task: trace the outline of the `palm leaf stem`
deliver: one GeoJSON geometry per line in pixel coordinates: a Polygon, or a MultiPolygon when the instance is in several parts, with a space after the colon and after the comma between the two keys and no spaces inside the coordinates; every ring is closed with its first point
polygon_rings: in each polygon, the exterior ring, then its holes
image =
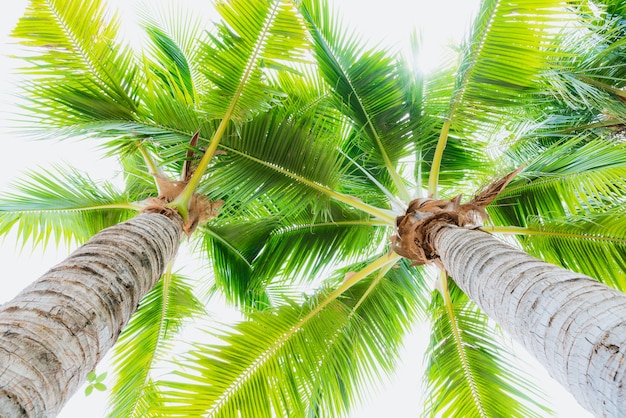
{"type": "Polygon", "coordinates": [[[598,81],[582,75],[577,75],[577,78],[585,82],[594,86],[610,92],[618,96],[622,100],[626,99],[626,91],[598,81]]]}
{"type": "Polygon", "coordinates": [[[224,404],[238,389],[243,383],[266,359],[270,353],[274,352],[284,344],[290,338],[332,302],[338,298],[342,293],[361,280],[380,269],[389,268],[395,264],[401,257],[396,254],[385,254],[366,266],[358,272],[348,278],[335,290],[331,293],[306,315],[301,319],[278,339],[249,366],[248,372],[238,377],[223,394],[208,412],[206,416],[212,416],[215,411],[219,411],[224,404]]]}
{"type": "Polygon", "coordinates": [[[386,152],[377,132],[373,127],[374,125],[371,121],[368,114],[368,123],[372,126],[372,130],[376,133],[375,138],[376,142],[378,145],[385,163],[387,170],[390,174],[391,178],[397,189],[402,199],[407,202],[411,200],[411,196],[409,190],[405,185],[401,177],[393,165],[389,157],[387,152],[386,152]]]}
{"type": "Polygon", "coordinates": [[[434,199],[438,199],[438,182],[441,163],[446,145],[451,124],[451,120],[449,117],[445,122],[442,128],[436,147],[430,171],[428,189],[428,195],[434,199]]]}
{"type": "Polygon", "coordinates": [[[308,314],[298,323],[297,327],[306,322],[347,290],[352,286],[369,275],[381,269],[385,272],[387,271],[400,260],[401,256],[394,253],[390,254],[385,254],[372,262],[345,280],[336,290],[329,294],[327,298],[308,314]]]}
{"type": "Polygon", "coordinates": [[[361,297],[355,305],[352,310],[352,315],[356,312],[360,306],[367,298],[371,292],[380,282],[384,277],[387,272],[394,266],[390,264],[381,269],[366,291],[365,291],[361,297]]]}
{"type": "Polygon", "coordinates": [[[234,112],[238,101],[242,94],[245,86],[252,73],[256,62],[262,51],[263,44],[262,40],[268,36],[270,27],[278,12],[280,2],[275,2],[268,17],[251,56],[248,62],[240,82],[222,119],[218,127],[214,133],[203,156],[189,181],[181,193],[170,205],[178,210],[184,220],[187,220],[189,204],[220,142],[234,112]]]}
{"type": "MultiPolygon", "coordinates": [[[[323,222],[315,223],[315,227],[318,228],[328,226],[349,226],[347,225],[356,226],[389,226],[387,222],[380,222],[373,220],[358,220],[354,221],[337,221],[323,222]]],[[[281,232],[290,231],[294,231],[302,229],[310,229],[312,226],[305,224],[301,224],[297,225],[290,225],[284,228],[281,232]]]]}
{"type": "Polygon", "coordinates": [[[493,227],[484,227],[479,229],[489,233],[494,233],[518,235],[538,235],[545,236],[562,237],[574,239],[592,239],[596,241],[604,241],[621,243],[626,244],[626,238],[604,236],[594,235],[592,236],[579,233],[566,232],[544,231],[525,227],[509,226],[497,226],[493,227]]]}
{"type": "MultiPolygon", "coordinates": [[[[152,175],[163,174],[161,169],[156,163],[152,157],[143,145],[141,141],[137,141],[137,147],[143,157],[146,164],[152,175]]],[[[158,182],[155,181],[156,186],[158,187],[158,182]]]]}
{"type": "Polygon", "coordinates": [[[17,210],[4,210],[0,212],[5,213],[17,213],[22,214],[35,213],[58,212],[77,212],[98,210],[113,209],[120,209],[140,211],[144,208],[140,204],[134,203],[116,203],[114,204],[98,205],[94,206],[78,207],[63,208],[41,209],[17,210]]]}
{"type": "Polygon", "coordinates": [[[142,144],[142,140],[137,142],[137,147],[142,155],[145,162],[148,167],[150,173],[153,177],[155,185],[157,189],[158,194],[161,195],[163,191],[160,184],[158,180],[159,177],[166,178],[166,177],[162,169],[156,163],[150,154],[142,144]]]}
{"type": "Polygon", "coordinates": [[[461,335],[454,312],[453,305],[450,295],[448,285],[448,279],[447,272],[441,268],[439,278],[439,289],[442,296],[443,296],[445,308],[451,325],[451,328],[463,369],[464,374],[466,378],[474,401],[481,418],[488,418],[484,410],[469,363],[461,337],[461,335]]]}
{"type": "Polygon", "coordinates": [[[333,199],[339,201],[373,216],[388,225],[395,225],[395,216],[392,211],[379,208],[366,204],[356,197],[337,192],[327,187],[307,179],[292,172],[270,163],[229,147],[222,145],[222,148],[226,150],[230,153],[234,153],[259,164],[270,168],[316,190],[333,199]]]}
{"type": "Polygon", "coordinates": [[[619,126],[623,126],[625,122],[615,119],[609,119],[609,120],[587,124],[559,130],[555,131],[556,134],[565,134],[578,131],[582,132],[596,128],[601,128],[619,126]]]}
{"type": "MultiPolygon", "coordinates": [[[[476,43],[476,47],[472,52],[472,56],[466,56],[464,61],[469,62],[469,67],[465,70],[458,88],[454,91],[450,100],[450,108],[439,137],[432,163],[429,178],[429,182],[428,195],[436,199],[438,196],[438,187],[440,167],[444,151],[446,146],[450,128],[460,103],[462,102],[473,72],[479,60],[475,58],[482,53],[489,31],[490,25],[487,25],[480,35],[480,39],[476,43]]],[[[497,12],[498,6],[498,1],[490,12],[489,22],[492,21],[497,12]]]]}
{"type": "MultiPolygon", "coordinates": [[[[181,193],[175,200],[170,203],[170,207],[175,207],[185,221],[188,216],[189,203],[205,172],[216,150],[229,122],[236,105],[237,97],[235,97],[212,137],[207,148],[194,173],[181,193]]],[[[239,95],[243,89],[243,82],[237,92],[239,95]]]]}

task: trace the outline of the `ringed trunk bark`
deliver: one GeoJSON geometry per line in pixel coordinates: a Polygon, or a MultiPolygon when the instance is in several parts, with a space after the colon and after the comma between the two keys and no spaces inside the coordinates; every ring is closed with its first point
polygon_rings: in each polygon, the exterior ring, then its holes
{"type": "Polygon", "coordinates": [[[571,392],[579,403],[597,416],[615,417],[622,416],[626,410],[626,295],[602,284],[591,278],[539,260],[500,241],[487,233],[450,226],[439,228],[434,237],[434,245],[445,268],[458,285],[483,311],[500,325],[542,363],[552,376],[571,392]]]}
{"type": "Polygon", "coordinates": [[[156,284],[166,265],[176,253],[182,232],[182,220],[173,220],[161,214],[144,213],[128,221],[101,231],[63,261],[26,288],[12,300],[0,307],[0,417],[49,417],[57,415],[67,400],[78,388],[117,339],[122,329],[136,310],[141,298],[156,284]]]}

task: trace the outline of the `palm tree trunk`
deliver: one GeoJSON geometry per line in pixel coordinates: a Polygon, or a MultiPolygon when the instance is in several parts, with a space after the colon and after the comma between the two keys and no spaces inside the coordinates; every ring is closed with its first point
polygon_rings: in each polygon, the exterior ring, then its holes
{"type": "Polygon", "coordinates": [[[160,214],[144,213],[126,222],[101,231],[62,262],[43,275],[12,300],[0,307],[0,417],[41,417],[56,416],[66,401],[78,388],[117,339],[122,329],[136,310],[141,299],[158,281],[166,265],[176,253],[182,231],[182,221],[174,220],[160,214]]]}
{"type": "Polygon", "coordinates": [[[626,295],[602,284],[591,278],[536,259],[502,242],[486,233],[453,227],[443,227],[435,234],[434,243],[445,268],[461,289],[500,325],[542,363],[552,376],[570,391],[579,403],[597,416],[622,417],[626,410],[626,295]]]}

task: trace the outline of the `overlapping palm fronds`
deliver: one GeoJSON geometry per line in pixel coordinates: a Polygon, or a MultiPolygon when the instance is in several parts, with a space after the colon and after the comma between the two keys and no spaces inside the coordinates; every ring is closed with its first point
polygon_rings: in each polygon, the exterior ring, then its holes
{"type": "Polygon", "coordinates": [[[221,343],[212,345],[198,345],[183,360],[184,371],[179,372],[186,383],[160,382],[168,388],[165,393],[172,406],[154,412],[174,416],[203,415],[228,417],[240,413],[246,416],[267,416],[293,414],[300,416],[333,416],[343,414],[359,397],[358,387],[381,373],[388,373],[392,370],[402,335],[407,329],[417,312],[413,299],[419,286],[403,287],[393,279],[385,277],[385,273],[397,259],[382,260],[381,271],[364,274],[364,278],[343,294],[328,288],[320,289],[302,304],[286,303],[277,308],[256,312],[230,330],[222,331],[221,343]],[[185,389],[190,384],[198,389],[193,394],[185,389]],[[401,312],[401,315],[387,315],[390,311],[401,312]],[[245,401],[252,397],[254,402],[245,401]]]}
{"type": "Polygon", "coordinates": [[[205,33],[200,22],[183,12],[169,22],[145,15],[146,49],[139,54],[116,40],[118,24],[100,1],[34,0],[14,33],[29,49],[32,77],[25,89],[31,115],[69,138],[87,134],[102,139],[109,153],[120,155],[126,188],[122,193],[71,170],[35,174],[1,202],[0,234],[17,226],[22,240],[85,239],[98,230],[132,215],[137,203],[157,193],[153,175],[160,171],[175,177],[189,158],[201,165],[189,190],[225,202],[220,217],[199,228],[191,238],[208,257],[214,290],[245,313],[245,321],[213,330],[222,340],[215,344],[197,344],[173,364],[161,361],[171,339],[168,324],[179,327],[184,319],[203,312],[185,281],[168,273],[147,297],[118,345],[115,367],[119,377],[111,396],[115,416],[343,416],[359,401],[366,386],[393,369],[403,337],[414,320],[430,321],[433,327],[426,380],[426,414],[449,416],[486,416],[548,414],[536,385],[522,376],[483,315],[452,285],[433,298],[427,269],[410,267],[395,254],[387,254],[398,213],[429,184],[427,194],[472,194],[485,179],[524,165],[523,171],[488,209],[498,232],[515,233],[523,247],[536,256],[591,275],[619,289],[625,289],[626,217],[621,207],[625,201],[623,6],[612,0],[595,15],[583,6],[555,0],[484,0],[460,55],[460,64],[426,75],[414,73],[400,54],[369,46],[343,24],[326,0],[236,0],[217,3],[220,20],[205,33]],[[151,368],[157,363],[180,371],[156,380],[151,368]],[[199,129],[199,143],[190,146],[189,137],[199,129]]]}

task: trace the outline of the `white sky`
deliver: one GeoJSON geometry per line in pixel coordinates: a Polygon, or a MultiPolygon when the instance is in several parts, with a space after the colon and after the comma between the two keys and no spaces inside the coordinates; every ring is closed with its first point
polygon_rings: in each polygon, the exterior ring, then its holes
{"type": "MultiPolygon", "coordinates": [[[[476,0],[335,0],[345,21],[370,41],[397,48],[407,47],[410,33],[415,28],[421,29],[423,44],[422,68],[434,68],[446,53],[445,45],[461,36],[466,28],[476,0]]],[[[0,158],[0,192],[6,191],[8,184],[22,172],[55,163],[66,162],[82,170],[90,172],[95,179],[111,177],[111,162],[100,159],[97,151],[86,143],[64,143],[36,142],[7,128],[16,126],[9,113],[20,112],[15,107],[16,78],[11,75],[20,63],[6,58],[15,50],[8,35],[23,12],[27,0],[4,1],[0,18],[0,136],[4,150],[0,158]]],[[[364,404],[353,412],[349,418],[382,417],[391,413],[396,418],[418,417],[420,409],[420,383],[423,366],[423,351],[428,340],[427,328],[419,325],[406,341],[398,371],[386,387],[374,389],[368,394],[363,394],[364,404]]],[[[21,252],[15,250],[15,237],[9,237],[0,244],[0,261],[4,274],[0,282],[0,304],[11,298],[20,290],[66,256],[69,250],[49,251],[45,254],[27,247],[21,252]]],[[[553,399],[559,416],[583,418],[592,416],[577,405],[571,396],[549,378],[542,368],[534,364],[539,380],[549,392],[548,397],[553,399]]],[[[104,416],[106,396],[98,391],[86,398],[81,391],[74,396],[59,416],[63,418],[83,418],[88,410],[90,417],[104,416]]],[[[127,21],[132,22],[139,0],[113,0],[108,2],[121,8],[127,21]]],[[[181,0],[182,4],[198,10],[208,10],[208,0],[181,0]]],[[[126,31],[128,36],[134,36],[135,32],[131,25],[126,31]]],[[[149,1],[151,6],[168,0],[149,1]]],[[[106,371],[106,366],[100,365],[98,372],[106,371]]]]}

